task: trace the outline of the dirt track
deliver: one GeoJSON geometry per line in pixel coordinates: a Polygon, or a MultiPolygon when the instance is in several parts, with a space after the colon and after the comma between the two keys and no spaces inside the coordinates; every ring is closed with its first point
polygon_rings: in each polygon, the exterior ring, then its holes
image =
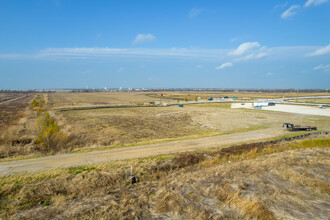
{"type": "Polygon", "coordinates": [[[261,130],[239,133],[202,138],[180,141],[176,141],[164,143],[123,148],[117,148],[108,150],[87,152],[88,153],[76,153],[60,154],[46,157],[23,160],[4,162],[0,162],[0,176],[12,175],[17,173],[30,172],[45,171],[58,168],[65,168],[74,166],[78,166],[111,161],[148,157],[157,155],[189,151],[201,149],[248,142],[248,141],[261,140],[261,141],[267,138],[274,137],[284,134],[284,130],[272,129],[261,130]]]}

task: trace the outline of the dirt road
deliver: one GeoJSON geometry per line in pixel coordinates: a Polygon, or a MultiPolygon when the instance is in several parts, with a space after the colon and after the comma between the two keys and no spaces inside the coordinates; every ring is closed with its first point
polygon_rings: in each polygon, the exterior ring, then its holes
{"type": "Polygon", "coordinates": [[[45,171],[58,168],[64,168],[112,161],[148,157],[163,154],[182,152],[227,145],[242,143],[256,140],[256,141],[278,136],[284,133],[284,130],[274,129],[266,129],[262,130],[239,133],[209,137],[180,141],[176,141],[164,143],[122,148],[116,148],[108,150],[87,152],[88,153],[70,153],[31,159],[4,162],[0,162],[0,176],[12,175],[17,173],[30,172],[45,171]]]}

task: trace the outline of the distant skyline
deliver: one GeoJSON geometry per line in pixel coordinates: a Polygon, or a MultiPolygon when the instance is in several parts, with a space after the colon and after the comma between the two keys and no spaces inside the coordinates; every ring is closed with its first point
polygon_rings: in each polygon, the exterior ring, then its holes
{"type": "Polygon", "coordinates": [[[272,89],[276,88],[317,89],[328,89],[330,82],[330,5],[329,0],[261,1],[191,1],[187,0],[177,1],[172,0],[142,1],[40,0],[23,1],[15,0],[0,0],[0,89],[40,89],[83,88],[117,88],[121,87],[130,88],[253,88],[272,89]]]}

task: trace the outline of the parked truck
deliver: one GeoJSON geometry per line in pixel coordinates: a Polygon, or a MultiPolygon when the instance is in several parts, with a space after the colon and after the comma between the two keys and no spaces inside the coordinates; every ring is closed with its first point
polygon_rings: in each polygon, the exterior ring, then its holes
{"type": "Polygon", "coordinates": [[[289,123],[283,123],[283,126],[281,127],[286,127],[288,131],[306,131],[317,130],[317,127],[308,126],[304,126],[296,125],[289,123]]]}

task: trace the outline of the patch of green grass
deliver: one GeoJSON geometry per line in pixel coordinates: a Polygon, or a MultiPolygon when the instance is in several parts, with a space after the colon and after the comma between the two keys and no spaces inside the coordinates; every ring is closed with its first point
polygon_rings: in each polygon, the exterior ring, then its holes
{"type": "Polygon", "coordinates": [[[322,99],[301,99],[299,100],[298,98],[297,102],[304,103],[308,103],[323,104],[330,104],[330,98],[322,98],[324,99],[320,98],[322,99]]]}
{"type": "Polygon", "coordinates": [[[317,147],[329,147],[330,145],[330,139],[317,139],[313,140],[303,140],[299,145],[300,148],[317,147]]]}
{"type": "Polygon", "coordinates": [[[309,133],[314,133],[323,132],[327,132],[324,130],[319,130],[317,131],[305,131],[289,132],[288,134],[277,137],[275,138],[278,139],[282,139],[289,138],[302,135],[309,133]]]}
{"type": "Polygon", "coordinates": [[[6,162],[10,161],[23,160],[28,159],[37,158],[45,156],[46,155],[26,155],[22,156],[18,156],[5,158],[0,159],[0,162],[6,162]]]}
{"type": "Polygon", "coordinates": [[[70,167],[72,168],[68,168],[68,173],[71,174],[78,174],[84,172],[89,172],[93,170],[97,170],[96,169],[95,167],[70,167]]]}

